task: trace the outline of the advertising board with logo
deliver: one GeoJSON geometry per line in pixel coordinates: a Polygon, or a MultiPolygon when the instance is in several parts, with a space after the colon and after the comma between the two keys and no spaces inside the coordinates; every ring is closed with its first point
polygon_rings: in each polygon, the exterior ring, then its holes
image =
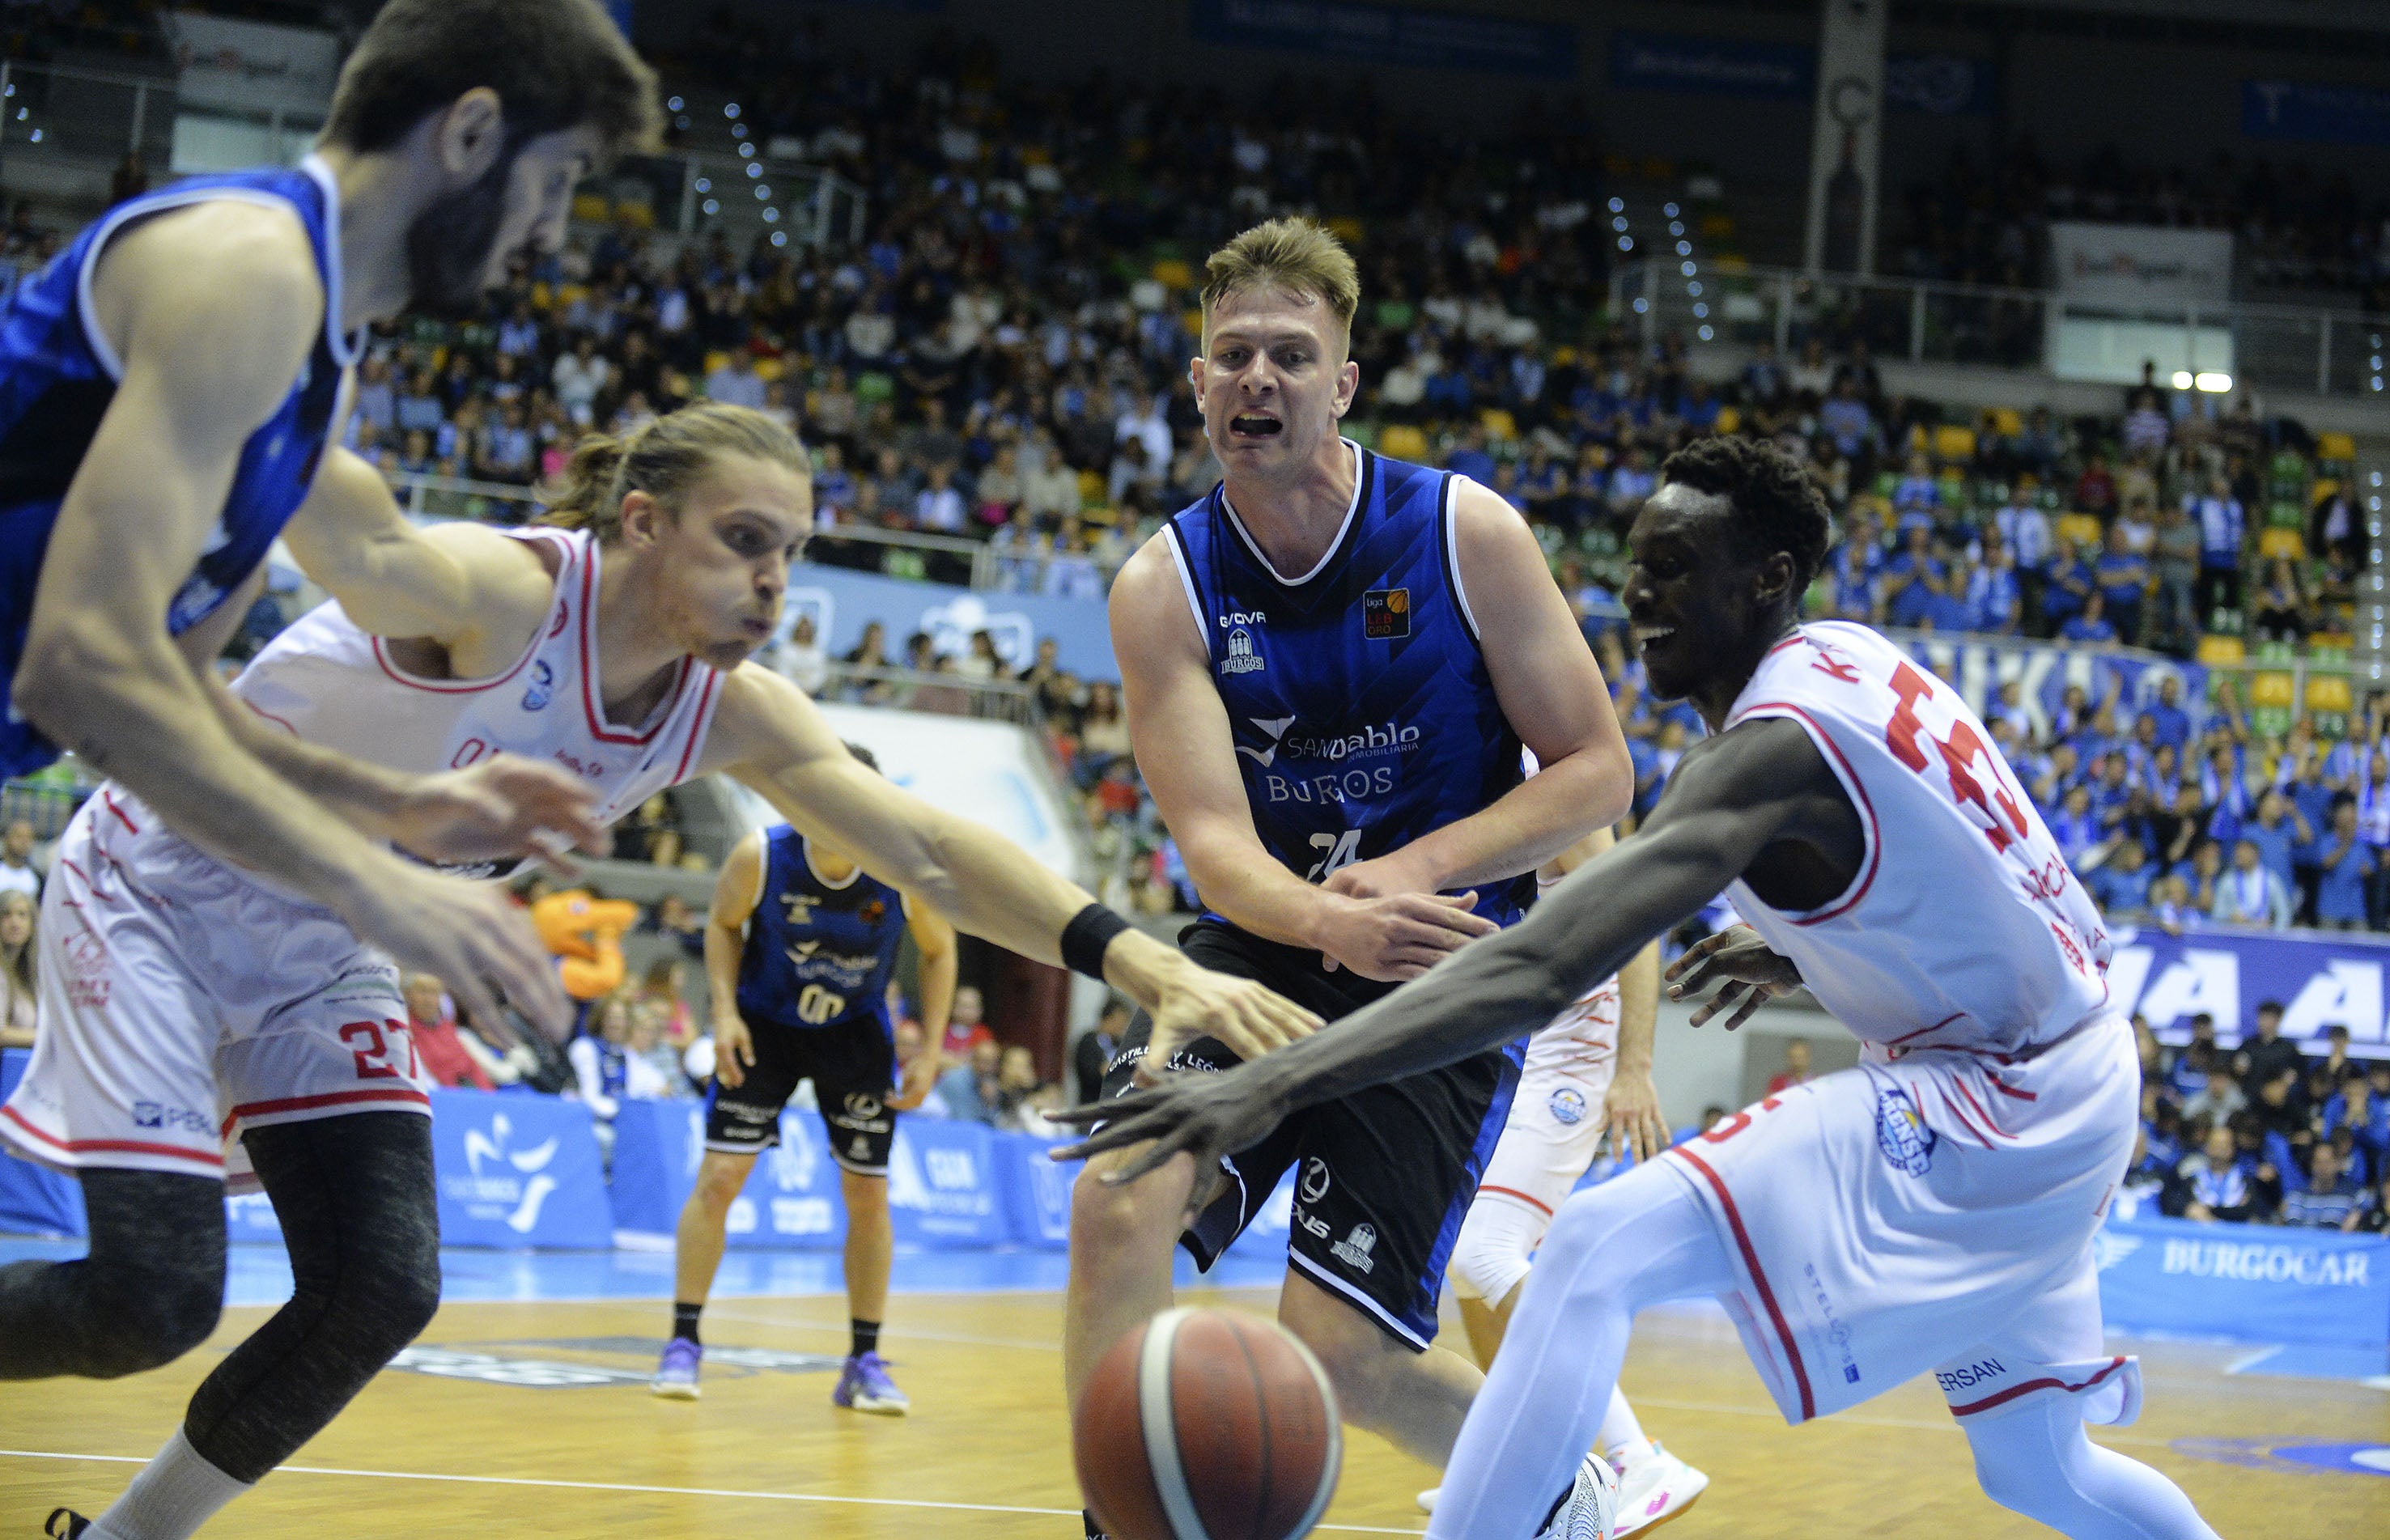
{"type": "Polygon", "coordinates": [[[588,1108],[576,1101],[541,1097],[434,1091],[431,1098],[434,1159],[443,1243],[449,1246],[601,1248],[610,1246],[612,1227],[601,1161],[588,1108]]]}
{"type": "Polygon", "coordinates": [[[2111,1219],[2094,1238],[2104,1318],[2113,1329],[2192,1333],[2281,1343],[2379,1346],[2390,1338],[2390,1240],[2328,1231],[2152,1218],[2111,1219]]]}
{"type": "MultiPolygon", "coordinates": [[[[810,1110],[789,1109],[780,1113],[778,1144],[761,1152],[726,1217],[726,1242],[741,1249],[834,1250],[844,1243],[845,1215],[838,1196],[838,1174],[819,1117],[810,1110]]],[[[611,1201],[612,1223],[616,1230],[645,1237],[670,1237],[695,1181],[704,1155],[704,1114],[701,1102],[675,1101],[625,1101],[618,1114],[611,1201]]]]}

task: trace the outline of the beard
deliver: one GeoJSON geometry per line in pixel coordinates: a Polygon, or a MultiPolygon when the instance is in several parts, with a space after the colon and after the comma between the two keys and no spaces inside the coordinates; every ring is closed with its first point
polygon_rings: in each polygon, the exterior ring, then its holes
{"type": "Polygon", "coordinates": [[[510,141],[487,172],[471,185],[442,196],[421,211],[408,226],[405,240],[412,309],[438,318],[463,319],[476,311],[486,291],[485,275],[489,272],[506,212],[507,194],[520,146],[510,141]]]}

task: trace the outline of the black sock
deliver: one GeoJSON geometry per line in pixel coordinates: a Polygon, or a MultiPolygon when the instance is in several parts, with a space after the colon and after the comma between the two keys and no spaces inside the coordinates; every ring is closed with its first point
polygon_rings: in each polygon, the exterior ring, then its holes
{"type": "Polygon", "coordinates": [[[690,1303],[675,1302],[674,1305],[674,1337],[701,1343],[699,1328],[700,1317],[704,1307],[704,1302],[690,1303]]]}
{"type": "Polygon", "coordinates": [[[1092,1511],[1083,1509],[1083,1520],[1086,1540],[1108,1540],[1107,1533],[1100,1528],[1097,1520],[1092,1511]]]}
{"type": "Polygon", "coordinates": [[[879,1322],[851,1318],[851,1355],[855,1356],[876,1353],[880,1327],[879,1322]]]}

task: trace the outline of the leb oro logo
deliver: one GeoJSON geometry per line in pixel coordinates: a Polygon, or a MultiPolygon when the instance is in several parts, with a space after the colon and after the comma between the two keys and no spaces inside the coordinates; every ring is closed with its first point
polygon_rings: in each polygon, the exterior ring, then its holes
{"type": "Polygon", "coordinates": [[[1407,586],[1366,591],[1363,596],[1364,635],[1370,639],[1387,639],[1407,637],[1411,631],[1411,612],[1410,597],[1407,586]]]}

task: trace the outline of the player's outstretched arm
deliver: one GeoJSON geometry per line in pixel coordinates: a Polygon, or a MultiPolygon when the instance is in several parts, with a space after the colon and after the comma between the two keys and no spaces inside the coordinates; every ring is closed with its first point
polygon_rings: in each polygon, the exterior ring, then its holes
{"type": "Polygon", "coordinates": [[[1242,1056],[1261,1055],[1317,1028],[1318,1019],[1257,984],[1209,972],[1118,919],[1083,890],[1047,871],[1017,845],[983,827],[939,810],[854,760],[815,705],[781,676],[750,662],[726,681],[699,770],[724,769],[761,794],[797,828],[852,855],[875,877],[924,900],[959,928],[1030,957],[1097,973],[1146,1008],[1155,1019],[1157,1036],[1214,1034],[1242,1056]],[[1066,952],[1065,939],[1075,921],[1099,948],[1092,957],[1066,952]]]}
{"type": "MultiPolygon", "coordinates": [[[[1240,928],[1266,939],[1321,952],[1330,963],[1380,981],[1415,979],[1457,947],[1495,929],[1493,922],[1470,912],[1474,898],[1441,898],[1433,884],[1348,893],[1304,880],[1276,860],[1255,830],[1238,765],[1229,718],[1211,678],[1209,659],[1165,545],[1158,537],[1143,546],[1116,577],[1110,602],[1111,638],[1123,676],[1124,712],[1137,764],[1206,904],[1240,928]]],[[[1321,850],[1317,879],[1334,853],[1321,850]]]]}
{"type": "Polygon", "coordinates": [[[492,980],[533,1015],[562,1020],[570,1011],[529,931],[500,911],[480,913],[462,887],[410,867],[272,770],[237,738],[190,659],[166,631],[168,610],[214,529],[245,442],[286,395],[323,322],[324,302],[306,236],[288,212],[224,200],[161,216],[121,236],[98,263],[92,314],[123,365],[117,389],[63,501],[45,556],[13,696],[20,711],[48,737],[131,789],[178,831],[212,853],[274,873],[417,969],[440,974],[476,1015],[498,1013],[492,980]]]}
{"type": "MultiPolygon", "coordinates": [[[[1212,1158],[1247,1147],[1298,1109],[1449,1063],[1519,1037],[1548,1021],[1650,941],[1701,909],[1772,842],[1835,826],[1851,817],[1846,795],[1798,723],[1765,718],[1737,727],[1687,754],[1660,806],[1641,831],[1587,864],[1541,900],[1522,923],[1471,946],[1424,978],[1276,1055],[1222,1074],[1195,1077],[1104,1104],[1102,1130],[1069,1152],[1075,1157],[1154,1141],[1137,1159],[1108,1180],[1129,1181],[1187,1149],[1203,1170],[1212,1158]]],[[[1058,1121],[1091,1123],[1074,1110],[1058,1114],[1058,1121]]]]}

